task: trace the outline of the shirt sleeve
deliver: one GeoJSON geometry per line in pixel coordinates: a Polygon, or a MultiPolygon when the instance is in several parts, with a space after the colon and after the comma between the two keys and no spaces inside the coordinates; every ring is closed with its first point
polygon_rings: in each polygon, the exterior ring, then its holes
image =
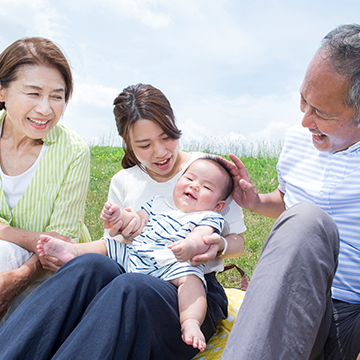
{"type": "Polygon", "coordinates": [[[90,235],[84,223],[84,218],[86,199],[90,176],[90,154],[88,146],[81,141],[82,146],[78,146],[78,151],[73,160],[69,164],[64,178],[58,193],[50,220],[49,224],[44,231],[55,231],[64,235],[75,241],[86,242],[91,240],[90,235]]]}
{"type": "Polygon", "coordinates": [[[219,213],[214,212],[210,212],[209,215],[204,217],[197,225],[198,226],[210,226],[214,228],[216,233],[221,233],[224,224],[224,220],[223,216],[219,213]]]}
{"type": "Polygon", "coordinates": [[[242,209],[233,199],[231,195],[226,201],[227,204],[224,210],[220,211],[225,220],[223,229],[221,235],[226,236],[230,234],[238,234],[242,233],[246,231],[246,227],[244,222],[244,218],[243,214],[242,209]]]}

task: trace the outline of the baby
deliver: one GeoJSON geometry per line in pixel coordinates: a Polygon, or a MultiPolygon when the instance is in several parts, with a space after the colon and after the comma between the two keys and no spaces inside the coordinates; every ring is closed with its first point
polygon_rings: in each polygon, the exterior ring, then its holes
{"type": "Polygon", "coordinates": [[[80,244],[67,242],[45,235],[41,235],[37,246],[40,256],[52,256],[66,262],[75,257],[89,252],[107,255],[122,265],[126,272],[138,272],[152,275],[170,282],[178,287],[180,321],[183,341],[187,344],[204,351],[206,346],[205,338],[200,328],[206,314],[206,282],[204,276],[204,265],[191,266],[189,262],[193,256],[206,252],[209,247],[202,240],[203,236],[210,235],[215,231],[221,233],[223,226],[224,220],[220,213],[226,205],[225,199],[231,194],[233,187],[233,182],[232,178],[225,168],[213,158],[200,158],[190,164],[178,181],[174,189],[172,197],[157,196],[147,203],[137,212],[126,211],[113,204],[105,203],[100,217],[104,222],[105,227],[113,226],[122,221],[120,232],[135,217],[139,223],[147,223],[141,233],[129,244],[127,240],[119,235],[115,238],[104,238],[93,242],[80,244]]]}

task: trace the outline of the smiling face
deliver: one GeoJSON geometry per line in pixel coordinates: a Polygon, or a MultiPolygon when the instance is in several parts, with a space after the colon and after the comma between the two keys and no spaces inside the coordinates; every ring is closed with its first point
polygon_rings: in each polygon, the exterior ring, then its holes
{"type": "Polygon", "coordinates": [[[57,124],[64,110],[65,104],[65,82],[60,72],[56,69],[43,66],[36,66],[23,65],[18,70],[16,79],[10,83],[9,87],[5,88],[0,87],[0,101],[5,103],[7,112],[4,126],[10,131],[12,135],[20,138],[27,137],[33,139],[40,139],[47,135],[52,128],[57,124]]]}
{"type": "Polygon", "coordinates": [[[354,122],[355,118],[355,114],[354,110],[345,104],[349,84],[345,79],[331,69],[327,62],[322,58],[320,54],[315,55],[308,68],[302,85],[300,90],[301,94],[301,110],[304,114],[302,122],[303,126],[309,129],[312,134],[312,140],[315,147],[320,151],[335,152],[347,149],[347,148],[360,140],[360,129],[354,122]]]}
{"type": "Polygon", "coordinates": [[[226,203],[222,199],[225,185],[228,180],[223,171],[211,161],[200,159],[192,163],[178,181],[175,187],[173,194],[174,202],[179,209],[186,213],[210,210],[218,212],[224,208],[226,203]]]}
{"type": "Polygon", "coordinates": [[[179,165],[180,161],[179,150],[179,139],[171,139],[156,122],[144,119],[139,119],[134,124],[130,132],[130,140],[132,149],[136,157],[145,168],[148,174],[155,180],[161,182],[169,180],[180,170],[179,165]]]}

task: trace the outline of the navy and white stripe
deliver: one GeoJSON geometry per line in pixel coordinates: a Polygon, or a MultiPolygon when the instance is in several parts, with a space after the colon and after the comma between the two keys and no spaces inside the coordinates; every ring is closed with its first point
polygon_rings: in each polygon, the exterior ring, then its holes
{"type": "Polygon", "coordinates": [[[333,153],[319,151],[313,146],[311,136],[308,130],[295,126],[288,131],[280,158],[277,167],[279,182],[279,190],[285,193],[284,200],[287,208],[299,202],[312,203],[327,212],[335,221],[339,229],[340,237],[340,249],[338,269],[333,282],[332,295],[336,299],[351,303],[360,303],[360,141],[344,151],[333,153]]]}
{"type": "Polygon", "coordinates": [[[207,211],[192,213],[184,213],[167,202],[164,197],[155,197],[142,208],[150,214],[148,223],[145,227],[141,235],[137,236],[130,245],[121,243],[111,238],[106,239],[109,257],[121,264],[127,272],[138,272],[152,275],[168,281],[183,276],[192,274],[198,276],[206,286],[204,275],[204,265],[193,267],[187,262],[181,263],[177,262],[175,257],[172,252],[168,247],[170,244],[185,238],[195,227],[205,225],[213,227],[217,232],[221,232],[224,222],[222,215],[211,211],[207,211]]]}

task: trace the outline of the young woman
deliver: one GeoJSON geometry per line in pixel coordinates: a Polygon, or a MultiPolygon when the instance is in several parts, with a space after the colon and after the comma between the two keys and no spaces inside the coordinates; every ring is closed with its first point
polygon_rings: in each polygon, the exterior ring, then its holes
{"type": "MultiPolygon", "coordinates": [[[[69,261],[49,280],[26,299],[0,331],[0,343],[6,359],[47,359],[52,357],[56,359],[114,359],[190,359],[198,351],[182,341],[177,298],[177,287],[159,278],[136,273],[125,273],[122,267],[113,260],[99,254],[86,254],[69,261]],[[19,333],[20,323],[23,330],[19,333]]],[[[114,101],[114,113],[119,133],[124,141],[125,155],[122,163],[124,168],[113,177],[109,193],[109,201],[123,208],[130,208],[137,212],[142,204],[158,194],[171,195],[177,181],[187,166],[197,158],[202,157],[201,153],[186,153],[178,149],[181,133],[176,126],[173,112],[167,99],[159,90],[149,85],[139,85],[127,87],[114,101]]],[[[237,257],[243,252],[243,232],[245,228],[241,209],[230,197],[224,210],[225,224],[224,238],[217,234],[206,237],[204,241],[211,246],[207,253],[194,256],[193,265],[206,262],[207,304],[207,314],[201,329],[207,341],[215,331],[217,322],[227,314],[227,301],[225,293],[215,277],[215,271],[222,269],[222,259],[215,256],[219,253],[223,257],[237,257]]],[[[122,232],[126,238],[140,234],[144,224],[138,224],[134,218],[122,232]]]]}

